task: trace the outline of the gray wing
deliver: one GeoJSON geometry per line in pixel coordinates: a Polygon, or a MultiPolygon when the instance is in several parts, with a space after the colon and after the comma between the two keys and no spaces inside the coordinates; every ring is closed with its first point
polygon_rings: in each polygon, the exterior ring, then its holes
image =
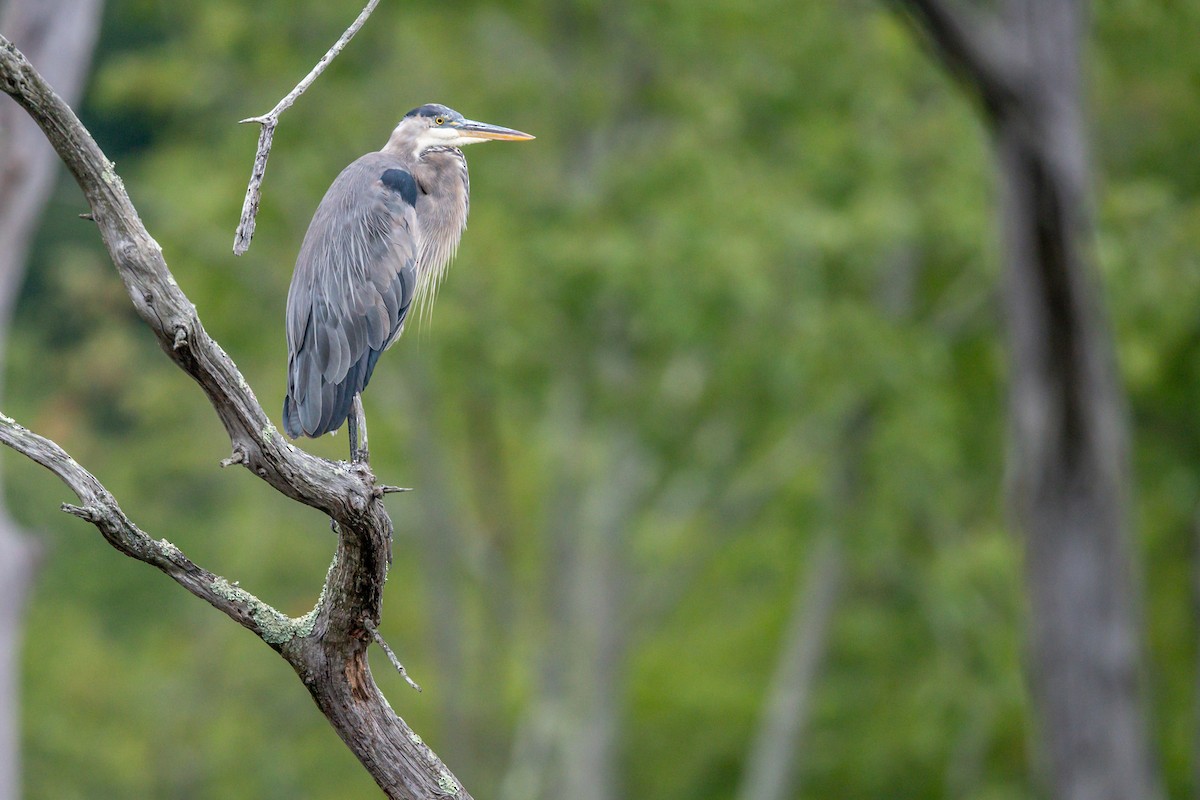
{"type": "Polygon", "coordinates": [[[366,387],[380,354],[400,333],[416,289],[417,225],[415,213],[416,183],[396,158],[374,152],[349,165],[334,181],[314,215],[299,254],[287,302],[288,386],[283,409],[284,428],[289,436],[319,436],[340,427],[351,411],[354,396],[366,387]]]}

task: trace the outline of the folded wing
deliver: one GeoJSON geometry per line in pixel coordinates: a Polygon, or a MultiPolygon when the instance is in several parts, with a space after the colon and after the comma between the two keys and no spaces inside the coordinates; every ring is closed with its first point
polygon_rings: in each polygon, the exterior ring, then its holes
{"type": "Polygon", "coordinates": [[[288,387],[283,410],[283,425],[289,437],[316,436],[338,429],[350,413],[354,396],[367,386],[380,353],[400,335],[416,289],[416,261],[419,249],[416,213],[417,189],[411,174],[392,156],[374,152],[349,165],[334,181],[314,215],[299,254],[287,303],[288,387]]]}

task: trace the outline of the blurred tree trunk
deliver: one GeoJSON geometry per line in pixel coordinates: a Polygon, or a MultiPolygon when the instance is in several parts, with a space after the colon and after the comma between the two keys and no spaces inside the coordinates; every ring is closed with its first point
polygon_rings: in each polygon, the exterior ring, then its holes
{"type": "Polygon", "coordinates": [[[15,800],[19,795],[20,784],[19,741],[19,649],[26,598],[33,576],[37,550],[36,543],[21,533],[5,510],[0,512],[0,800],[15,800]]]}
{"type": "MultiPolygon", "coordinates": [[[[749,753],[738,794],[739,800],[784,800],[795,795],[804,732],[807,725],[812,694],[825,657],[831,624],[840,599],[845,562],[843,540],[866,491],[862,468],[873,425],[872,404],[868,402],[850,412],[836,443],[841,462],[831,473],[828,493],[829,521],[813,547],[807,567],[799,576],[782,646],[762,714],[762,720],[749,753]]],[[[909,260],[888,272],[906,286],[916,260],[909,260]]],[[[908,307],[906,292],[888,294],[893,303],[884,310],[897,310],[894,306],[908,307]]],[[[885,289],[899,288],[894,282],[885,289]]]]}
{"type": "MultiPolygon", "coordinates": [[[[414,495],[423,523],[415,527],[423,575],[436,576],[425,583],[429,622],[433,635],[441,718],[447,731],[442,749],[450,760],[471,764],[479,771],[506,765],[494,741],[488,738],[486,711],[469,700],[479,692],[488,693],[505,678],[515,640],[515,607],[511,545],[514,540],[512,500],[506,485],[506,468],[496,422],[496,390],[482,368],[469,375],[472,386],[463,399],[462,414],[468,428],[468,470],[458,472],[434,424],[413,427],[412,446],[424,456],[413,464],[421,490],[414,495]],[[476,581],[481,581],[487,602],[478,610],[483,617],[481,636],[467,636],[476,581]],[[466,502],[447,487],[464,486],[466,495],[475,500],[476,516],[461,512],[466,502]]],[[[411,363],[410,379],[390,390],[420,419],[436,420],[439,416],[437,376],[423,359],[411,363]]],[[[470,360],[475,364],[485,357],[481,351],[470,360]]]]}
{"type": "Polygon", "coordinates": [[[592,438],[584,431],[579,391],[573,387],[553,399],[548,431],[554,442],[556,481],[542,533],[544,543],[541,650],[538,683],[517,731],[510,766],[499,795],[505,800],[569,797],[573,800],[614,800],[625,795],[621,787],[618,745],[620,740],[624,677],[631,640],[640,626],[628,601],[633,584],[627,559],[630,523],[646,505],[655,481],[655,466],[629,431],[617,429],[601,439],[592,438]]]}
{"type": "MultiPolygon", "coordinates": [[[[0,387],[13,308],[22,283],[30,243],[59,169],[58,158],[34,121],[7,96],[0,98],[0,387]]],[[[49,82],[68,103],[75,103],[81,94],[100,24],[101,0],[9,0],[0,7],[0,30],[27,54],[49,82]]],[[[37,543],[21,531],[8,513],[0,482],[0,800],[18,798],[20,789],[18,702],[19,656],[25,600],[32,582],[38,548],[37,543]]]]}
{"type": "MultiPolygon", "coordinates": [[[[478,749],[478,732],[465,704],[471,695],[463,646],[465,639],[463,560],[466,544],[462,531],[466,524],[455,512],[460,506],[448,488],[456,485],[456,477],[444,445],[435,434],[437,430],[429,425],[415,425],[413,429],[413,446],[423,457],[413,460],[421,490],[416,495],[423,523],[416,527],[422,574],[429,576],[425,583],[438,683],[446,688],[437,695],[447,735],[441,748],[450,760],[476,764],[478,749]]],[[[419,419],[437,419],[437,405],[429,388],[434,378],[423,361],[414,359],[412,377],[401,389],[402,407],[414,409],[419,419]]]]}
{"type": "Polygon", "coordinates": [[[618,756],[627,654],[633,625],[625,600],[631,586],[627,560],[629,522],[635,518],[649,480],[650,467],[631,435],[621,432],[612,438],[613,451],[605,461],[605,478],[594,481],[584,498],[575,530],[565,529],[557,533],[570,538],[571,558],[558,566],[565,587],[568,670],[568,697],[562,769],[564,784],[562,796],[585,800],[615,800],[622,795],[618,756]]]}
{"type": "Polygon", "coordinates": [[[1011,371],[1011,500],[1026,543],[1026,574],[1031,603],[1031,680],[1054,796],[1068,800],[1122,800],[1161,797],[1146,730],[1141,668],[1140,601],[1128,529],[1127,421],[1091,256],[1088,156],[1082,109],[1080,62],[1086,13],[1083,0],[1004,0],[996,17],[976,17],[979,6],[947,0],[906,0],[906,4],[948,64],[979,94],[994,136],[999,174],[1011,371]]]}
{"type": "Polygon", "coordinates": [[[784,633],[784,640],[763,710],[763,717],[749,754],[748,763],[738,794],[739,800],[783,800],[793,796],[802,740],[808,719],[812,693],[824,658],[830,624],[837,606],[843,568],[842,545],[839,532],[831,529],[822,535],[816,545],[807,569],[801,571],[792,607],[784,633]]]}

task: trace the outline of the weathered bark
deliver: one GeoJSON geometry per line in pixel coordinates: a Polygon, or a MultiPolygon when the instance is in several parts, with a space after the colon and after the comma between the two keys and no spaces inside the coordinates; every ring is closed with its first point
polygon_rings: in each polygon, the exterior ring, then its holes
{"type": "Polygon", "coordinates": [[[1091,256],[1087,146],[1082,114],[1080,61],[1085,15],[1083,0],[1009,0],[1001,5],[1003,25],[992,28],[965,18],[965,8],[934,0],[908,0],[907,4],[942,55],[980,97],[995,137],[999,173],[1011,373],[1011,501],[1026,543],[1026,576],[1031,602],[1031,682],[1055,796],[1069,800],[1156,798],[1161,792],[1147,737],[1141,675],[1140,600],[1128,532],[1127,420],[1091,256]]]}
{"type": "Polygon", "coordinates": [[[0,35],[0,88],[22,105],[37,122],[82,189],[104,243],[140,317],[151,328],[167,355],[202,387],[230,436],[234,454],[225,463],[241,463],[289,498],[319,509],[334,520],[338,533],[338,550],[316,607],[301,619],[290,619],[242,589],[197,566],[166,540],[155,541],[131,523],[102,485],[55,444],[1,417],[0,440],[56,473],[79,497],[82,505],[63,508],[93,523],[115,548],[156,568],[260,637],[292,665],[332,725],[390,798],[429,798],[447,795],[470,798],[458,781],[389,706],[372,680],[365,653],[381,616],[382,591],[390,558],[392,525],[381,500],[388,487],[377,486],[369,467],[322,460],[292,447],[278,434],[235,365],[204,329],[193,306],[171,276],[158,245],[143,226],[112,165],[69,108],[48,86],[11,42],[0,35]]]}
{"type": "MultiPolygon", "coordinates": [[[[5,99],[0,105],[0,387],[12,314],[25,272],[29,246],[56,176],[57,158],[35,123],[14,103],[5,99]]],[[[17,799],[20,790],[19,729],[19,656],[27,594],[32,585],[39,544],[21,531],[0,500],[0,800],[17,799]]],[[[99,28],[101,0],[9,0],[0,14],[0,29],[22,46],[41,67],[46,78],[68,102],[75,102],[81,94],[99,28]]],[[[0,499],[3,495],[3,484],[0,480],[0,499]]]]}

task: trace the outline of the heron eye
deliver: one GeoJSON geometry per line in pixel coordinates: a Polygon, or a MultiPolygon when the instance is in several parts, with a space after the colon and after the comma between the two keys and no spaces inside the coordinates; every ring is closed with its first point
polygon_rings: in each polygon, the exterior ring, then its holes
{"type": "Polygon", "coordinates": [[[441,116],[437,116],[434,120],[435,124],[441,126],[446,122],[445,117],[441,116]]]}

